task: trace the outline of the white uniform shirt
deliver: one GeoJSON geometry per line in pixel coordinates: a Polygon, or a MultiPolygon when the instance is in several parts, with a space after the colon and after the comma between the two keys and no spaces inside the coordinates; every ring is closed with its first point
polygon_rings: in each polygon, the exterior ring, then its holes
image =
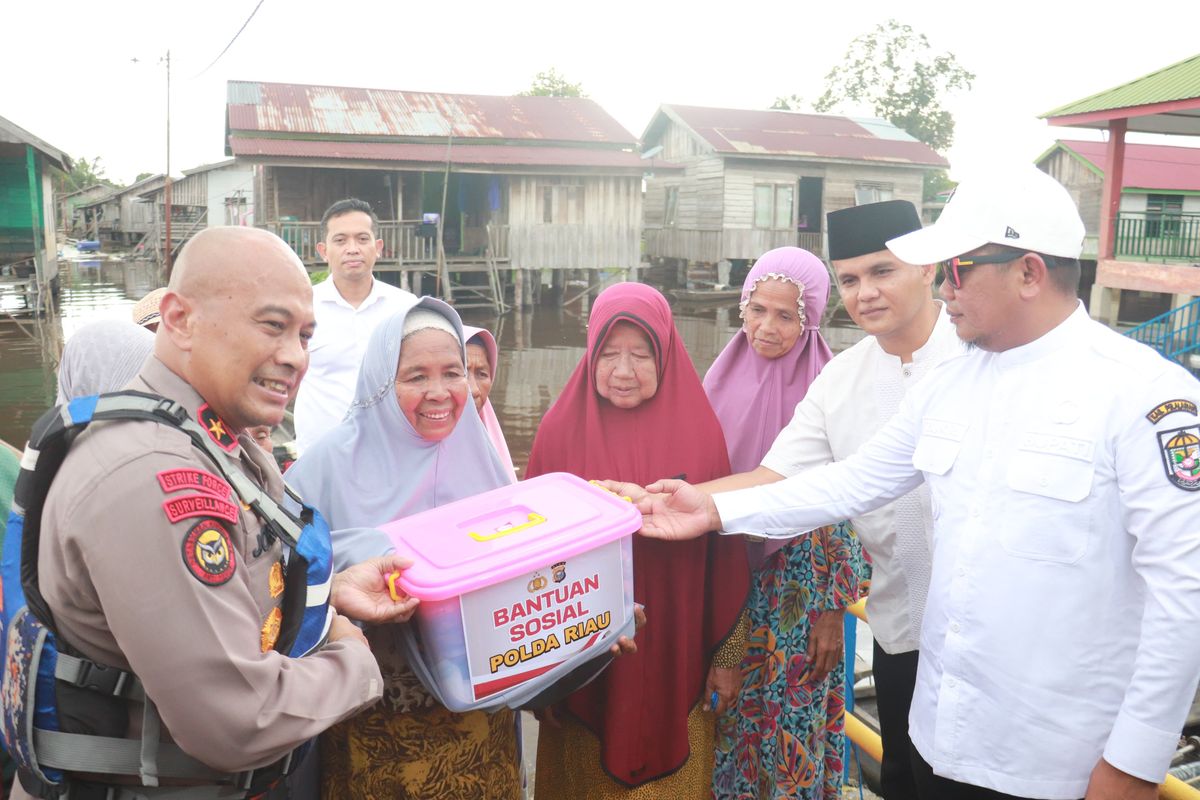
{"type": "Polygon", "coordinates": [[[1088,319],[1081,306],[1066,322],[1030,344],[999,353],[977,352],[947,361],[910,392],[893,420],[851,458],[784,481],[715,497],[727,530],[784,535],[860,514],[928,481],[935,523],[932,576],[921,639],[921,655],[910,719],[911,740],[938,775],[1028,798],[1081,798],[1098,758],[1144,780],[1161,781],[1194,696],[1200,667],[1200,467],[1199,383],[1183,369],[1146,348],[1088,319]]]}
{"type": "MultiPolygon", "coordinates": [[[[812,383],[791,421],[779,434],[761,464],[786,478],[833,461],[845,460],[874,435],[895,414],[908,390],[941,362],[966,351],[943,308],[926,343],[913,354],[911,363],[902,364],[900,358],[886,353],[873,336],[865,338],[830,361],[812,383]]],[[[923,485],[890,504],[852,519],[853,528],[871,557],[873,568],[868,609],[872,634],[886,653],[901,653],[917,650],[930,573],[932,522],[928,489],[923,485]]]]}
{"type": "Polygon", "coordinates": [[[298,392],[294,412],[297,448],[301,453],[327,431],[341,422],[353,400],[357,377],[369,337],[379,323],[408,304],[415,303],[417,298],[411,293],[374,279],[370,293],[356,309],[342,297],[331,277],[313,287],[314,314],[317,324],[309,346],[309,367],[298,392]]]}

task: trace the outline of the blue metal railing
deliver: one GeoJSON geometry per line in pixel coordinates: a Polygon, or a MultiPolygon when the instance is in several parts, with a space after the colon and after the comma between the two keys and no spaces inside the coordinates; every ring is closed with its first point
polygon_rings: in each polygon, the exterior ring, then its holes
{"type": "Polygon", "coordinates": [[[1200,358],[1200,296],[1184,305],[1157,316],[1127,331],[1126,335],[1151,347],[1167,358],[1181,363],[1196,373],[1200,372],[1193,362],[1195,358],[1200,358]]]}

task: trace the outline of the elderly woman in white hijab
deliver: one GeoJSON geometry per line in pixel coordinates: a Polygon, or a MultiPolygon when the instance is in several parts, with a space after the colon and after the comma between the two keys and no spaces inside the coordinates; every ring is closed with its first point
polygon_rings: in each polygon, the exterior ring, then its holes
{"type": "MultiPolygon", "coordinates": [[[[288,471],[288,482],[321,511],[332,527],[335,565],[389,552],[390,542],[372,527],[511,483],[470,398],[462,322],[446,303],[427,297],[381,323],[371,335],[360,371],[355,399],[343,422],[320,438],[288,471]]],[[[367,632],[387,684],[382,703],[328,731],[321,740],[323,798],[399,798],[466,797],[503,800],[520,796],[521,786],[515,721],[512,712],[455,714],[437,704],[404,662],[394,627],[386,626],[367,632]]]]}
{"type": "Polygon", "coordinates": [[[120,390],[135,377],[154,346],[154,334],[142,327],[125,320],[104,320],[87,324],[74,333],[64,347],[58,373],[57,404],[61,405],[75,398],[120,390]]]}

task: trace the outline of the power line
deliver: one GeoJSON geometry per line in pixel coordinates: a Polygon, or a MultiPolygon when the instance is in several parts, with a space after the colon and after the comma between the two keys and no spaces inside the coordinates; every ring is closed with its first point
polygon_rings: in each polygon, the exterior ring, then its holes
{"type": "Polygon", "coordinates": [[[198,77],[204,74],[222,58],[249,24],[265,0],[259,0],[249,16],[238,30],[230,41],[212,62],[194,77],[198,77]]]}

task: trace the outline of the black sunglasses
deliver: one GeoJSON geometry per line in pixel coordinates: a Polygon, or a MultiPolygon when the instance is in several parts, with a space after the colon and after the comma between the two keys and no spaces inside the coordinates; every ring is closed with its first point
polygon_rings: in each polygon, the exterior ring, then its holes
{"type": "Polygon", "coordinates": [[[1005,251],[998,253],[956,257],[937,263],[943,279],[948,278],[955,289],[961,289],[962,283],[960,272],[961,268],[987,264],[1001,264],[1011,262],[1029,253],[1031,251],[1005,251]]]}

